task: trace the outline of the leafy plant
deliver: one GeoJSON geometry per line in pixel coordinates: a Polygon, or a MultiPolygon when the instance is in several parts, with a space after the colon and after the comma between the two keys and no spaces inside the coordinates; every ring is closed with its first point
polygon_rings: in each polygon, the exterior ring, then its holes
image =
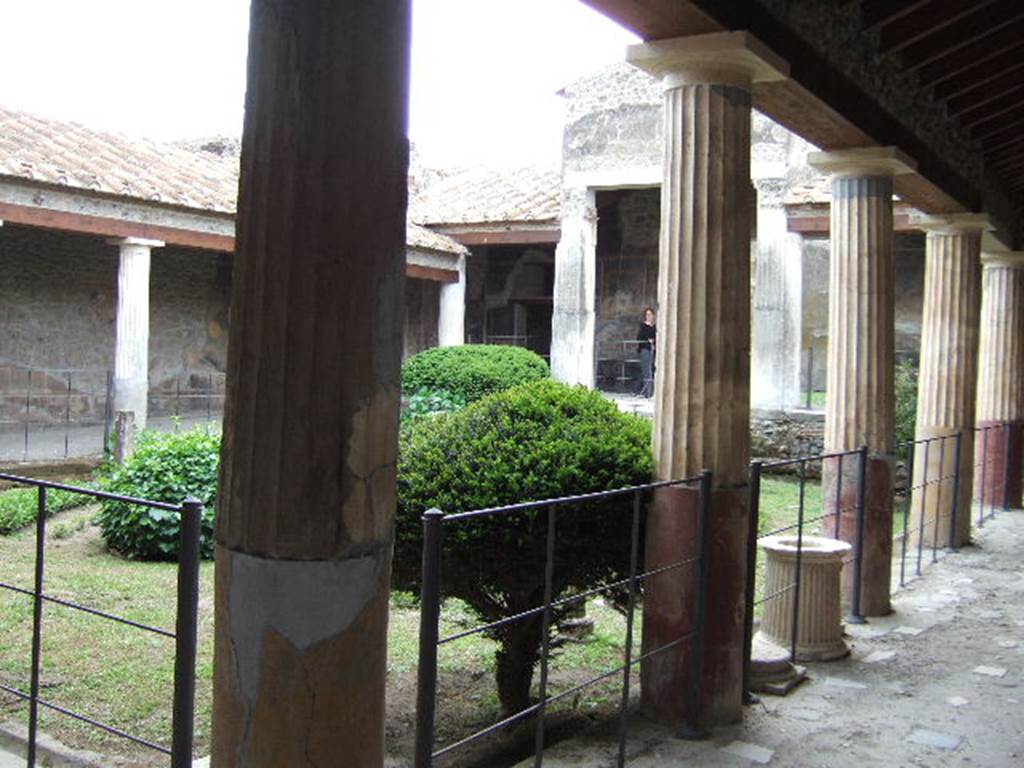
{"type": "Polygon", "coordinates": [[[536,353],[521,347],[501,345],[463,345],[428,349],[409,358],[403,366],[402,379],[403,392],[413,396],[425,390],[447,393],[448,397],[460,399],[465,402],[473,402],[489,394],[532,381],[549,378],[550,373],[547,363],[536,353]]]}
{"type": "MultiPolygon", "coordinates": [[[[36,488],[14,488],[0,493],[0,535],[7,535],[36,521],[38,508],[38,492],[36,488]]],[[[73,492],[54,489],[47,489],[47,511],[52,514],[77,506],[81,506],[90,502],[90,498],[73,492]]]]}
{"type": "Polygon", "coordinates": [[[895,439],[897,444],[913,440],[915,436],[918,386],[918,367],[916,361],[908,358],[896,364],[895,381],[895,439]]]}
{"type": "MultiPolygon", "coordinates": [[[[650,424],[645,419],[621,413],[597,392],[544,379],[491,395],[457,412],[414,422],[401,434],[394,585],[401,590],[419,591],[423,512],[434,506],[449,513],[642,484],[651,480],[650,424]]],[[[543,603],[547,513],[542,510],[480,517],[445,526],[443,594],[463,600],[486,623],[534,608],[543,603]]],[[[628,567],[632,498],[625,494],[598,502],[560,507],[557,518],[557,545],[553,589],[557,597],[621,577],[628,567]]],[[[507,714],[527,706],[533,669],[539,654],[541,616],[496,628],[489,635],[500,643],[496,656],[498,696],[507,714]]]]}
{"type": "Polygon", "coordinates": [[[466,405],[466,399],[460,395],[441,390],[434,390],[424,389],[410,395],[404,404],[401,414],[403,424],[419,418],[455,411],[466,405]]]}
{"type": "MultiPolygon", "coordinates": [[[[138,439],[135,453],[121,466],[109,465],[99,479],[101,488],[109,492],[154,501],[177,504],[189,497],[196,497],[205,505],[201,531],[201,556],[212,559],[214,508],[218,480],[220,436],[198,427],[189,431],[177,433],[143,432],[138,439]]],[[[103,502],[97,519],[107,546],[128,557],[146,560],[172,560],[177,558],[179,545],[180,513],[110,500],[103,502]]]]}

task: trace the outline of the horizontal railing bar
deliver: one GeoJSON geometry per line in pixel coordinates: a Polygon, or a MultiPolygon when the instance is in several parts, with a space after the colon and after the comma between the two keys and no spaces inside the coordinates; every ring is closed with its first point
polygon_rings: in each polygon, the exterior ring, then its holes
{"type": "Polygon", "coordinates": [[[764,462],[761,464],[762,470],[787,466],[803,463],[809,463],[819,461],[826,459],[843,457],[848,456],[855,456],[859,454],[859,450],[824,453],[804,456],[788,459],[778,460],[770,462],[764,462]]]}
{"type": "MultiPolygon", "coordinates": [[[[97,720],[91,718],[41,698],[36,698],[38,704],[98,728],[112,734],[126,739],[167,755],[171,755],[171,750],[167,748],[97,720]]],[[[0,683],[0,689],[26,701],[31,701],[31,696],[15,688],[0,683]]]]}
{"type": "Polygon", "coordinates": [[[663,481],[647,484],[563,497],[525,502],[509,505],[474,510],[449,514],[442,518],[442,522],[447,522],[482,516],[529,510],[541,507],[560,505],[584,501],[589,501],[672,486],[696,483],[700,480],[699,476],[663,481]]]}
{"type": "Polygon", "coordinates": [[[170,511],[178,512],[182,511],[181,505],[153,501],[80,487],[52,481],[34,479],[0,472],[0,480],[16,483],[29,487],[42,487],[76,493],[94,498],[121,502],[170,511]]]}
{"type": "Polygon", "coordinates": [[[491,725],[486,728],[432,753],[432,757],[436,758],[444,755],[454,750],[471,743],[485,736],[493,733],[536,712],[541,707],[538,703],[508,717],[491,725]]]}
{"type": "Polygon", "coordinates": [[[754,602],[754,606],[762,604],[783,594],[796,588],[796,584],[793,583],[768,595],[763,596],[762,598],[754,602]]]}

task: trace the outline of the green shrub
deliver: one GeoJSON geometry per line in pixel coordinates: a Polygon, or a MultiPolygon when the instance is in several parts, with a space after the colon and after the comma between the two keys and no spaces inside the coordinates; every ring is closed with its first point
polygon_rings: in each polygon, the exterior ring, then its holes
{"type": "Polygon", "coordinates": [[[909,359],[897,362],[895,377],[895,439],[897,444],[910,441],[915,438],[918,384],[918,367],[916,361],[909,359]]]}
{"type": "MultiPolygon", "coordinates": [[[[7,535],[36,521],[38,506],[38,492],[36,488],[14,488],[0,493],[0,535],[7,535]]],[[[89,503],[91,499],[80,494],[56,489],[47,489],[47,509],[52,514],[77,506],[89,503]]]]}
{"type": "Polygon", "coordinates": [[[466,402],[473,402],[487,395],[521,384],[548,378],[550,374],[547,363],[536,353],[521,347],[498,345],[464,345],[428,349],[409,358],[403,366],[402,377],[403,392],[411,396],[423,390],[447,393],[466,402]]]}
{"type": "MultiPolygon", "coordinates": [[[[121,466],[113,465],[102,474],[100,484],[103,491],[155,501],[178,504],[190,496],[199,499],[205,506],[202,524],[201,556],[212,559],[214,507],[218,479],[220,435],[208,433],[202,426],[189,431],[177,433],[143,432],[138,439],[135,454],[121,466]]],[[[180,515],[175,512],[112,501],[104,501],[97,519],[107,546],[125,556],[145,560],[173,560],[178,556],[180,515]]]]}
{"type": "Polygon", "coordinates": [[[401,421],[405,423],[420,418],[458,410],[466,405],[466,401],[464,397],[444,391],[439,391],[423,389],[408,397],[403,405],[401,413],[401,421]]]}
{"type": "MultiPolygon", "coordinates": [[[[421,514],[432,506],[449,513],[649,483],[653,468],[648,420],[622,413],[598,393],[545,380],[526,384],[482,399],[458,412],[414,422],[401,434],[394,576],[396,588],[418,592],[422,545],[421,514]]],[[[543,510],[484,517],[445,525],[443,594],[464,600],[481,619],[488,622],[533,608],[543,603],[547,514],[543,510]]],[[[603,502],[559,507],[554,594],[562,595],[620,577],[628,568],[632,497],[625,494],[603,502]]],[[[540,644],[540,615],[498,629],[490,634],[500,643],[496,659],[499,697],[506,712],[515,712],[528,704],[530,683],[540,644]]]]}

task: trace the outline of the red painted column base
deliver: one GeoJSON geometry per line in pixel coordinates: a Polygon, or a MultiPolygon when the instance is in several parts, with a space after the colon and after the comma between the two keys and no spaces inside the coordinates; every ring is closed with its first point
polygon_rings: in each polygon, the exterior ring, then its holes
{"type": "Polygon", "coordinates": [[[1022,508],[1022,472],[1024,468],[1024,421],[1017,420],[1012,422],[982,421],[977,424],[978,430],[975,451],[975,500],[998,507],[1022,508]]]}

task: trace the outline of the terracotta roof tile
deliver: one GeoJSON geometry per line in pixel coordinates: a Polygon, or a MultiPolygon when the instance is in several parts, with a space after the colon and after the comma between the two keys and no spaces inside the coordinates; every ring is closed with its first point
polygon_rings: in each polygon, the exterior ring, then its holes
{"type": "Polygon", "coordinates": [[[417,223],[432,226],[459,224],[537,223],[556,223],[560,217],[561,178],[557,168],[533,167],[505,170],[477,167],[449,176],[430,185],[414,200],[410,202],[410,218],[417,223]]]}

